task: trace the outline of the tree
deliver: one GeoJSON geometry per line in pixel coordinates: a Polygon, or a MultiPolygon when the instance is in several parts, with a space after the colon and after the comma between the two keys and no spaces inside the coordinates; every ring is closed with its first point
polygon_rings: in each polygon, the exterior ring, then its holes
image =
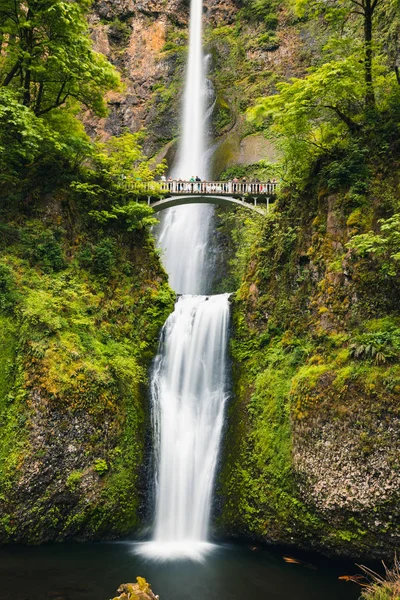
{"type": "Polygon", "coordinates": [[[101,115],[105,115],[106,107],[103,97],[106,90],[117,87],[119,80],[117,73],[104,56],[93,51],[87,28],[86,14],[90,5],[90,0],[2,0],[0,7],[0,36],[2,55],[0,62],[1,86],[15,89],[23,105],[32,109],[36,116],[41,116],[66,103],[69,98],[73,98],[101,115]]]}
{"type": "Polygon", "coordinates": [[[281,149],[283,157],[285,178],[299,181],[303,179],[318,156],[330,154],[331,149],[342,143],[348,135],[358,134],[362,126],[361,115],[363,104],[364,87],[362,81],[362,66],[356,53],[345,60],[333,60],[313,69],[304,79],[294,78],[289,82],[277,83],[278,94],[262,98],[249,113],[250,120],[267,123],[269,132],[276,140],[281,149]]]}
{"type": "Polygon", "coordinates": [[[380,0],[349,0],[353,6],[352,12],[362,16],[364,33],[364,63],[365,73],[364,75],[366,88],[365,97],[365,103],[368,108],[375,108],[375,97],[373,81],[373,18],[375,10],[380,0]]]}
{"type": "Polygon", "coordinates": [[[125,133],[120,136],[110,138],[106,143],[98,143],[94,145],[91,158],[87,165],[82,167],[78,180],[72,182],[71,187],[75,192],[79,201],[86,209],[91,220],[104,229],[118,231],[131,231],[145,229],[157,223],[154,218],[152,209],[146,204],[137,202],[131,186],[135,183],[135,194],[140,193],[140,182],[152,181],[158,175],[164,172],[166,166],[164,161],[156,165],[143,154],[140,144],[142,133],[125,133]]]}
{"type": "Polygon", "coordinates": [[[351,20],[351,15],[361,16],[362,20],[362,32],[361,36],[363,47],[363,52],[364,74],[363,78],[365,87],[365,104],[368,109],[373,109],[375,106],[375,98],[373,68],[374,54],[374,18],[378,9],[385,10],[387,4],[389,4],[390,0],[313,0],[310,2],[303,0],[297,0],[295,4],[298,14],[304,15],[308,13],[314,16],[323,15],[332,21],[332,14],[341,16],[337,21],[341,20],[340,27],[343,32],[343,24],[351,20]]]}

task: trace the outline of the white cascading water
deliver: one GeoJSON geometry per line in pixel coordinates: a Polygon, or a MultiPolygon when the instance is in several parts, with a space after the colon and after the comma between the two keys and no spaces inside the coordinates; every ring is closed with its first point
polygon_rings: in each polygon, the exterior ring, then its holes
{"type": "Polygon", "coordinates": [[[174,313],[169,317],[163,329],[159,353],[155,362],[152,381],[153,414],[157,468],[156,513],[153,542],[142,546],[142,550],[148,556],[159,558],[183,558],[200,559],[211,546],[207,542],[214,477],[219,451],[227,393],[225,375],[229,312],[228,294],[212,296],[183,296],[177,302],[174,313]]]}
{"type": "MultiPolygon", "coordinates": [[[[158,246],[163,252],[163,264],[169,275],[171,287],[179,294],[205,294],[209,277],[207,247],[213,214],[213,205],[197,204],[168,209],[162,214],[158,237],[158,246]]],[[[173,170],[173,178],[186,180],[198,176],[202,179],[207,179],[207,165],[205,148],[206,114],[206,103],[209,90],[205,76],[206,62],[204,58],[202,44],[202,0],[191,0],[190,17],[189,50],[183,105],[182,131],[177,163],[173,170]]]]}
{"type": "MultiPolygon", "coordinates": [[[[213,206],[196,204],[168,209],[163,216],[158,233],[158,245],[163,251],[163,263],[169,275],[171,287],[182,295],[176,304],[174,313],[167,319],[162,332],[159,352],[153,368],[151,390],[156,462],[156,510],[153,541],[139,545],[138,551],[145,556],[158,559],[189,558],[199,560],[211,546],[207,541],[214,479],[223,427],[224,409],[227,397],[226,370],[229,312],[229,293],[214,296],[194,295],[206,293],[210,274],[207,256],[209,233],[213,212],[213,206]]],[[[202,48],[202,0],[191,0],[189,53],[184,100],[182,139],[174,176],[185,179],[195,176],[206,177],[204,132],[206,128],[205,101],[207,91],[202,48]]]]}

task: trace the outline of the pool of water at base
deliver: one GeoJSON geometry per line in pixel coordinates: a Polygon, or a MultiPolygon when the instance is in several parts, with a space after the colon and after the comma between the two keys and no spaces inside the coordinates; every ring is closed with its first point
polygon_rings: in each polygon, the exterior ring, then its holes
{"type": "Polygon", "coordinates": [[[308,554],[239,544],[219,544],[200,562],[187,561],[157,562],[143,559],[135,554],[135,544],[127,542],[110,543],[71,543],[44,545],[36,547],[12,546],[0,547],[0,600],[108,600],[114,597],[120,583],[134,582],[137,576],[145,577],[151,584],[154,592],[160,596],[160,600],[254,600],[356,600],[360,592],[358,585],[337,579],[341,575],[355,574],[359,572],[355,564],[335,561],[308,554]],[[300,560],[302,564],[286,563],[283,556],[300,560]]]}

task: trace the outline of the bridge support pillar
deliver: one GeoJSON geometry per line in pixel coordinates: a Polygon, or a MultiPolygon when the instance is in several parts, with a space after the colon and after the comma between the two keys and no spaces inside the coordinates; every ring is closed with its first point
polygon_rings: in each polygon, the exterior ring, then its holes
{"type": "Polygon", "coordinates": [[[269,200],[270,200],[268,196],[267,195],[266,202],[266,207],[268,213],[269,211],[269,200]]]}
{"type": "Polygon", "coordinates": [[[151,196],[148,196],[147,202],[150,207],[151,201],[151,196]]]}

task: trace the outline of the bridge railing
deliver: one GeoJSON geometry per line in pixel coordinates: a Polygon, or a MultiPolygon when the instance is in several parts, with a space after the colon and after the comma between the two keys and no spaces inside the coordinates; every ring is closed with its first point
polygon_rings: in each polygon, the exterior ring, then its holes
{"type": "Polygon", "coordinates": [[[141,193],[151,193],[186,194],[184,193],[207,195],[207,194],[228,195],[237,195],[242,196],[247,194],[260,195],[266,195],[270,196],[275,195],[279,183],[275,181],[259,182],[212,181],[197,181],[167,180],[163,181],[137,182],[132,185],[132,190],[141,193]]]}

